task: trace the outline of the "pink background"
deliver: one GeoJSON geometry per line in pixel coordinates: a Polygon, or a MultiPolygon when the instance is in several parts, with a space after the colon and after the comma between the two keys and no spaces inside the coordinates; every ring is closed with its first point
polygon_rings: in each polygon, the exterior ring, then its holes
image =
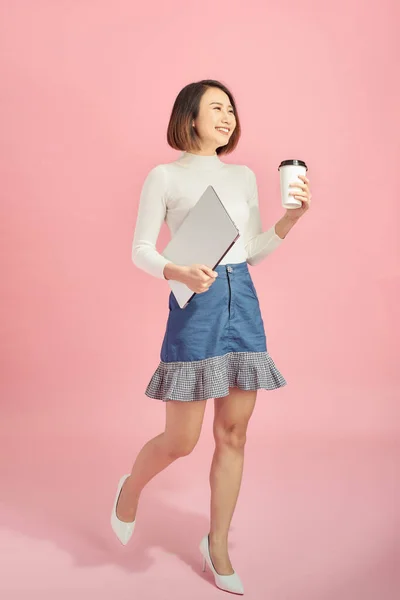
{"type": "MultiPolygon", "coordinates": [[[[236,152],[224,160],[250,165],[257,174],[264,229],[281,217],[278,163],[295,156],[308,162],[313,206],[277,251],[253,271],[267,330],[269,350],[289,385],[273,392],[260,391],[248,438],[244,479],[230,535],[230,554],[250,599],[299,600],[396,600],[400,582],[396,553],[400,547],[399,478],[395,467],[399,457],[399,350],[400,328],[399,194],[398,173],[400,126],[398,3],[388,0],[367,4],[357,0],[335,1],[160,2],[100,1],[3,0],[0,5],[1,74],[1,261],[2,265],[1,402],[0,595],[6,600],[92,598],[222,598],[209,573],[202,575],[197,544],[208,529],[208,474],[213,448],[212,430],[213,400],[209,401],[201,439],[194,452],[159,475],[143,492],[135,535],[127,548],[120,546],[108,524],[118,478],[127,471],[143,443],[163,430],[165,406],[143,394],[157,363],[167,314],[168,286],[133,267],[130,252],[140,190],[149,168],[179,156],[165,144],[167,122],[176,94],[187,83],[204,78],[218,78],[233,89],[240,112],[244,134],[236,152]]],[[[159,249],[167,242],[167,230],[161,230],[159,249]]]]}

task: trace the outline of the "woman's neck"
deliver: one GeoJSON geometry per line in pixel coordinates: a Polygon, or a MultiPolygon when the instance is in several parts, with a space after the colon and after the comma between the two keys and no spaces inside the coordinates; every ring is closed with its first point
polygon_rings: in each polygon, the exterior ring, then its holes
{"type": "Polygon", "coordinates": [[[189,152],[183,152],[181,156],[177,162],[181,165],[186,167],[190,167],[202,169],[210,169],[219,168],[223,166],[224,164],[219,158],[216,153],[209,155],[197,154],[189,152]]]}

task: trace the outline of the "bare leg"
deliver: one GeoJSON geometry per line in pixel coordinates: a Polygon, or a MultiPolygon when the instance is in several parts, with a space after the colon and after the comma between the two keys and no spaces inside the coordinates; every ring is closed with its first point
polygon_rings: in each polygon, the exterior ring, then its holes
{"type": "Polygon", "coordinates": [[[188,455],[194,448],[198,440],[201,430],[207,400],[186,402],[180,401],[166,401],[166,422],[165,431],[148,441],[142,448],[137,456],[129,476],[123,485],[117,507],[117,516],[121,521],[129,522],[135,519],[140,494],[145,485],[157,474],[178,458],[188,455]]]}
{"type": "Polygon", "coordinates": [[[222,575],[228,575],[234,572],[228,553],[228,532],[239,494],[242,477],[247,426],[255,406],[257,391],[244,391],[237,388],[230,388],[229,396],[215,399],[214,435],[215,439],[215,449],[210,472],[211,500],[211,513],[209,538],[210,542],[210,553],[216,571],[222,575]]]}

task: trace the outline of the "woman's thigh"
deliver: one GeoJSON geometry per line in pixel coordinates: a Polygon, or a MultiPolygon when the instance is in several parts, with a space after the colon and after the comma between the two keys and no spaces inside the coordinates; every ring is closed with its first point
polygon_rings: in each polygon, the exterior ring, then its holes
{"type": "Polygon", "coordinates": [[[179,456],[189,454],[196,445],[200,435],[205,412],[206,404],[207,400],[185,401],[178,401],[170,400],[165,403],[166,409],[165,440],[171,452],[176,452],[179,456]]]}

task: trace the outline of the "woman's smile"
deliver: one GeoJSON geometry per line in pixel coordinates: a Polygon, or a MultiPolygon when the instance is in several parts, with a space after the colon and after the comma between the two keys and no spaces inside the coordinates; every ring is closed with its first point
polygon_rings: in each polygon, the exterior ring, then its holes
{"type": "Polygon", "coordinates": [[[224,128],[216,127],[217,131],[219,131],[219,132],[224,134],[225,135],[229,135],[230,130],[228,128],[224,128]]]}

